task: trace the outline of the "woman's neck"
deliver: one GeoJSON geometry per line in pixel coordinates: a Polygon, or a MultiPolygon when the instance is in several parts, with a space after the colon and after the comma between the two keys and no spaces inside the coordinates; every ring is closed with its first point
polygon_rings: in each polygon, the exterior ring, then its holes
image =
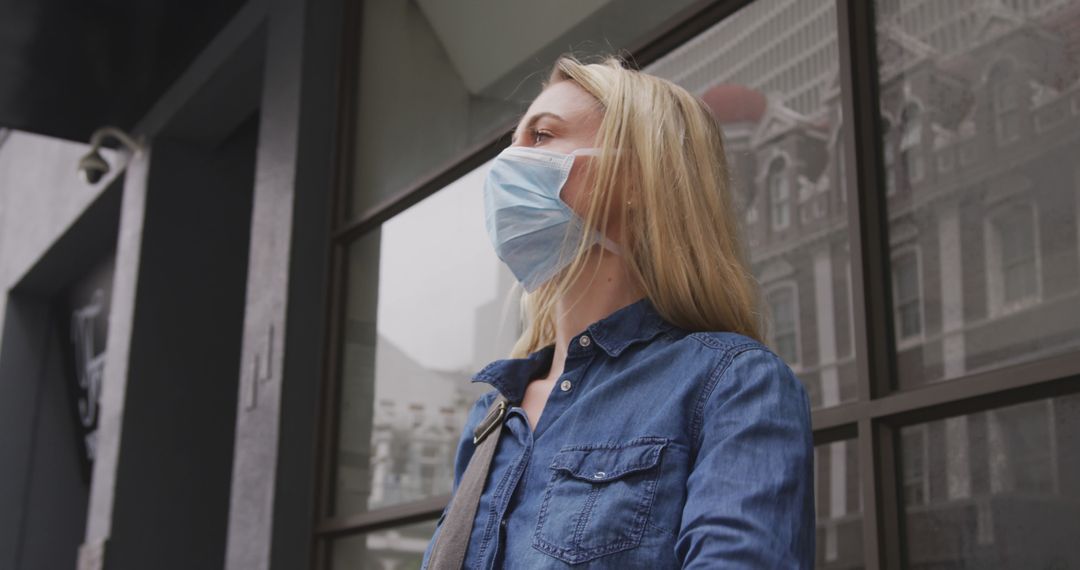
{"type": "Polygon", "coordinates": [[[583,331],[591,324],[640,299],[644,294],[640,287],[631,282],[621,257],[597,245],[593,247],[601,252],[600,257],[590,256],[594,261],[584,267],[578,278],[568,289],[565,295],[556,302],[556,314],[555,325],[556,341],[552,364],[547,379],[552,381],[558,378],[563,372],[568,344],[573,337],[583,331]]]}

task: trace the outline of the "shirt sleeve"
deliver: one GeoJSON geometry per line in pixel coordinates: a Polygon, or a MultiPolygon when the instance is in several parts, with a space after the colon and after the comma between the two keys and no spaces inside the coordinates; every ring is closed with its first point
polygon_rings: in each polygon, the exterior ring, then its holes
{"type": "MultiPolygon", "coordinates": [[[[456,492],[468,463],[475,451],[475,444],[473,444],[473,431],[486,414],[488,408],[498,394],[497,390],[492,390],[479,397],[472,407],[468,414],[457,444],[453,471],[452,494],[456,492]]],[[[444,509],[436,524],[436,528],[425,549],[421,562],[421,569],[426,570],[434,543],[438,535],[441,524],[449,509],[449,503],[444,509]]]]}
{"type": "Polygon", "coordinates": [[[727,357],[717,367],[702,397],[706,399],[701,409],[698,451],[687,482],[687,496],[675,548],[684,568],[779,569],[812,569],[814,564],[815,518],[813,492],[813,442],[809,399],[801,382],[780,358],[764,347],[755,347],[727,357]]]}

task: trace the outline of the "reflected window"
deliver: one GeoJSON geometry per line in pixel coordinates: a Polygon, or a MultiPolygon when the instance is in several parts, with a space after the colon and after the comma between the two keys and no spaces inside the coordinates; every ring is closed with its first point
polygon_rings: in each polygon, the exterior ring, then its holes
{"type": "Polygon", "coordinates": [[[815,567],[819,569],[855,569],[863,567],[862,536],[861,521],[862,517],[861,482],[859,474],[856,441],[842,440],[815,447],[815,507],[817,518],[817,560],[815,567]]]}
{"type": "Polygon", "coordinates": [[[451,491],[453,460],[468,410],[481,394],[491,389],[488,384],[469,382],[471,375],[492,361],[508,355],[519,332],[518,313],[510,295],[516,281],[495,255],[484,228],[481,191],[486,165],[470,173],[351,243],[348,250],[347,296],[339,394],[340,415],[334,511],[341,516],[447,494],[451,491]]]}
{"type": "Polygon", "coordinates": [[[848,189],[848,181],[845,151],[843,145],[837,143],[835,152],[837,159],[837,171],[835,179],[838,186],[839,200],[841,206],[846,206],[846,196],[848,189]]]}
{"type": "Polygon", "coordinates": [[[896,332],[898,340],[909,340],[920,335],[922,331],[922,297],[920,291],[920,275],[918,250],[912,246],[895,254],[892,261],[894,306],[896,332]]]}
{"type": "Polygon", "coordinates": [[[436,528],[436,521],[433,520],[370,532],[345,536],[334,540],[330,548],[331,568],[335,570],[400,570],[420,568],[425,550],[436,528]]]}
{"type": "Polygon", "coordinates": [[[1080,448],[1080,395],[1074,394],[903,427],[900,436],[902,471],[904,478],[904,515],[907,567],[916,568],[1080,568],[1080,551],[1075,547],[1080,531],[1080,503],[1074,481],[1080,481],[1080,465],[1074,453],[1080,448]]]}
{"type": "Polygon", "coordinates": [[[989,75],[989,82],[997,139],[999,143],[1004,144],[1014,141],[1019,137],[1020,123],[1022,119],[1021,106],[1021,100],[1023,92],[1019,76],[1014,72],[1013,65],[1009,60],[995,63],[989,75]]]}
{"type": "Polygon", "coordinates": [[[1068,111],[1069,102],[1080,96],[1080,81],[1071,39],[1080,19],[1080,0],[996,3],[990,11],[981,2],[877,1],[878,114],[884,127],[882,192],[905,192],[916,179],[919,193],[885,201],[890,243],[903,243],[908,236],[895,235],[905,227],[914,228],[920,246],[915,258],[894,259],[892,309],[896,323],[894,345],[899,389],[917,388],[928,383],[1075,352],[1080,340],[1080,319],[1063,317],[1080,314],[1080,240],[1080,219],[1076,206],[1080,197],[1075,157],[1080,155],[1080,138],[1062,134],[1080,132],[1080,115],[1068,111]],[[1056,117],[1052,128],[1028,128],[1039,116],[1056,117]],[[933,18],[920,15],[932,5],[938,10],[933,18]],[[922,298],[921,314],[914,309],[918,296],[922,298]]]}
{"type": "Polygon", "coordinates": [[[1053,409],[1047,401],[1039,401],[988,412],[988,424],[990,435],[991,490],[996,493],[1023,492],[1051,494],[1057,492],[1055,479],[1056,457],[1052,451],[1052,437],[1051,430],[1053,409]]]}
{"type": "Polygon", "coordinates": [[[924,163],[921,152],[922,126],[919,106],[915,104],[908,104],[901,113],[900,161],[903,169],[906,181],[909,187],[922,179],[924,172],[924,163]]]}
{"type": "Polygon", "coordinates": [[[884,171],[885,187],[886,195],[892,196],[896,191],[896,150],[893,140],[894,136],[891,123],[888,119],[883,119],[882,124],[884,171]]]}
{"type": "Polygon", "coordinates": [[[787,161],[782,157],[772,160],[769,164],[767,176],[767,185],[771,202],[772,222],[773,229],[778,230],[786,228],[790,223],[791,210],[790,189],[789,177],[786,172],[787,161]]]}
{"type": "Polygon", "coordinates": [[[927,476],[928,458],[927,430],[925,425],[919,425],[902,431],[902,454],[903,490],[905,505],[922,505],[927,503],[929,499],[929,480],[927,476]]]}
{"type": "Polygon", "coordinates": [[[771,345],[780,357],[791,366],[795,367],[799,363],[796,289],[794,284],[784,284],[772,288],[766,296],[772,320],[772,325],[769,330],[771,345]]]}
{"type": "Polygon", "coordinates": [[[1039,292],[1039,262],[1038,258],[1036,218],[1034,208],[1029,204],[1016,204],[1003,207],[989,217],[987,225],[988,242],[987,247],[988,257],[989,297],[992,314],[1005,313],[1020,308],[1037,299],[1039,292]]]}
{"type": "Polygon", "coordinates": [[[955,150],[952,148],[945,148],[940,150],[937,156],[937,164],[939,172],[948,172],[954,169],[955,161],[955,150]]]}

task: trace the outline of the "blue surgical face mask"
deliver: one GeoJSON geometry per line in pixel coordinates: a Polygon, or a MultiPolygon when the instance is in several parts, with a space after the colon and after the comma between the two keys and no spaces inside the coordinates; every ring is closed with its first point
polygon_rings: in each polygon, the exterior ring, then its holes
{"type": "MultiPolygon", "coordinates": [[[[496,254],[510,269],[526,291],[531,293],[573,261],[573,254],[584,232],[583,221],[559,196],[577,156],[598,156],[599,148],[578,149],[568,154],[527,147],[508,147],[494,159],[484,184],[485,225],[496,254]]],[[[618,245],[597,230],[592,230],[587,245],[599,244],[615,253],[619,253],[618,245]]]]}

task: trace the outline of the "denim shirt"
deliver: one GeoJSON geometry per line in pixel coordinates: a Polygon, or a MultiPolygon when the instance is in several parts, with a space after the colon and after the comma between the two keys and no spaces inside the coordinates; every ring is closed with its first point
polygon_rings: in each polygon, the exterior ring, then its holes
{"type": "MultiPolygon", "coordinates": [[[[511,402],[479,504],[465,560],[464,568],[737,568],[742,569],[813,568],[815,552],[815,527],[811,414],[806,391],[789,367],[764,345],[746,336],[728,332],[687,332],[663,320],[647,297],[612,312],[571,339],[562,376],[554,384],[534,432],[520,404],[528,382],[548,373],[555,348],[551,344],[523,358],[496,360],[473,375],[472,382],[485,382],[496,388],[480,397],[469,413],[456,453],[453,488],[455,492],[475,448],[471,434],[499,392],[511,402]]],[[[425,569],[443,521],[441,517],[422,559],[425,569]]]]}

